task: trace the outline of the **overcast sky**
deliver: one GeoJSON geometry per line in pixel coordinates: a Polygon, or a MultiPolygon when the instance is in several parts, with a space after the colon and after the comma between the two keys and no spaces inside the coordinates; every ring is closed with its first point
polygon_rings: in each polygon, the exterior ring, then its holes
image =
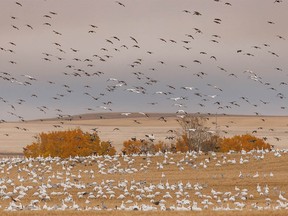
{"type": "Polygon", "coordinates": [[[288,64],[288,36],[287,19],[288,3],[284,0],[280,3],[276,3],[272,0],[225,0],[120,0],[120,2],[112,0],[47,0],[43,1],[25,0],[14,1],[1,0],[0,29],[0,119],[7,120],[31,119],[96,112],[162,112],[176,112],[181,109],[190,112],[262,115],[287,115],[288,105],[288,64]]]}

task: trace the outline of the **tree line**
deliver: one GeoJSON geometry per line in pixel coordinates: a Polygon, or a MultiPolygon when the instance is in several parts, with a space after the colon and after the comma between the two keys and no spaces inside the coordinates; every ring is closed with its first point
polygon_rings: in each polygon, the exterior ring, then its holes
{"type": "MultiPolygon", "coordinates": [[[[204,116],[187,115],[179,121],[182,131],[177,136],[175,140],[169,143],[162,141],[155,142],[154,140],[142,140],[134,138],[124,141],[121,151],[122,154],[145,154],[147,153],[154,154],[159,151],[164,152],[168,151],[175,153],[180,152],[195,151],[210,152],[208,151],[223,152],[227,152],[231,150],[238,151],[244,150],[249,151],[255,149],[271,149],[272,146],[264,140],[256,137],[250,134],[238,135],[228,138],[224,137],[220,137],[218,131],[213,131],[205,125],[207,120],[204,116]]],[[[36,157],[40,156],[47,157],[59,157],[64,158],[76,156],[103,155],[114,155],[117,153],[115,147],[108,141],[101,141],[100,138],[96,132],[90,133],[84,132],[80,128],[61,131],[56,131],[45,133],[40,133],[32,144],[26,146],[23,150],[25,157],[36,157]]]]}

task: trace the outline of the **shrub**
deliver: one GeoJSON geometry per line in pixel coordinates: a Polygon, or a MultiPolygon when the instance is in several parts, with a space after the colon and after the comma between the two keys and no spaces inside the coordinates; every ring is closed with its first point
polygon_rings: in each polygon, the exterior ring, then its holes
{"type": "Polygon", "coordinates": [[[160,141],[157,143],[155,143],[144,140],[131,139],[123,142],[123,147],[121,150],[123,154],[125,154],[129,155],[134,154],[149,153],[153,154],[160,151],[162,152],[169,151],[170,149],[170,147],[166,144],[164,142],[160,141]]]}
{"type": "Polygon", "coordinates": [[[32,143],[31,145],[27,145],[24,149],[24,155],[27,157],[36,157],[40,156],[49,157],[47,156],[66,158],[72,156],[86,156],[94,154],[100,155],[104,155],[106,154],[110,155],[114,155],[116,152],[115,148],[108,142],[101,142],[99,137],[97,133],[85,133],[79,129],[72,130],[62,131],[57,131],[46,133],[40,133],[37,138],[37,141],[32,143]]]}
{"type": "Polygon", "coordinates": [[[185,152],[194,150],[195,151],[203,150],[203,144],[210,141],[213,134],[210,132],[210,128],[206,126],[205,127],[207,120],[208,119],[203,116],[199,115],[193,115],[187,114],[189,115],[186,115],[182,118],[178,120],[179,123],[182,128],[182,134],[181,136],[177,141],[176,147],[177,151],[185,152]]]}
{"type": "Polygon", "coordinates": [[[207,140],[202,143],[202,149],[200,149],[204,152],[215,151],[215,152],[219,151],[220,147],[219,148],[219,143],[220,143],[222,139],[217,135],[214,135],[207,140]]]}
{"type": "Polygon", "coordinates": [[[176,147],[176,151],[185,152],[193,150],[198,151],[196,150],[200,150],[204,152],[213,151],[218,151],[219,149],[219,140],[221,140],[218,135],[207,137],[207,139],[202,141],[199,146],[201,146],[202,147],[198,149],[195,145],[193,149],[189,148],[189,143],[191,144],[191,139],[190,142],[189,142],[189,138],[188,138],[186,133],[181,136],[181,137],[177,139],[175,149],[176,147]]]}
{"type": "Polygon", "coordinates": [[[123,146],[122,150],[123,154],[129,154],[127,155],[134,154],[139,154],[141,151],[142,141],[138,140],[128,140],[123,142],[123,146]]]}
{"type": "Polygon", "coordinates": [[[185,152],[189,151],[189,144],[187,135],[186,133],[184,134],[179,138],[177,139],[175,147],[176,152],[180,151],[181,152],[185,152]]]}
{"type": "Polygon", "coordinates": [[[244,134],[246,135],[237,135],[230,138],[225,138],[221,139],[220,144],[219,142],[220,151],[224,152],[228,152],[230,150],[239,151],[243,150],[248,151],[250,151],[254,149],[271,149],[271,145],[268,143],[267,143],[262,139],[261,139],[249,134],[244,134]]]}
{"type": "Polygon", "coordinates": [[[157,142],[159,143],[154,144],[154,151],[157,152],[164,152],[162,153],[169,151],[171,151],[171,144],[170,146],[162,141],[157,142]]]}

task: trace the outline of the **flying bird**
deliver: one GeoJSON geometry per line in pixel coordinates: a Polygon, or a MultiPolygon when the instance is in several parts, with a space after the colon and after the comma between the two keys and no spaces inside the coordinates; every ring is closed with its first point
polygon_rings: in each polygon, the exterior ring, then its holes
{"type": "Polygon", "coordinates": [[[15,2],[17,5],[22,7],[22,4],[19,2],[15,2]]]}
{"type": "Polygon", "coordinates": [[[130,36],[130,37],[134,42],[138,44],[138,42],[134,37],[130,36]]]}
{"type": "Polygon", "coordinates": [[[33,27],[31,25],[27,24],[26,25],[26,26],[33,30],[33,27]]]}
{"type": "Polygon", "coordinates": [[[188,10],[184,10],[181,12],[188,13],[192,13],[188,10]]]}
{"type": "Polygon", "coordinates": [[[200,12],[196,11],[194,11],[193,15],[197,15],[198,16],[202,15],[200,12]]]}
{"type": "Polygon", "coordinates": [[[125,5],[119,1],[114,1],[119,5],[125,7],[125,5]]]}

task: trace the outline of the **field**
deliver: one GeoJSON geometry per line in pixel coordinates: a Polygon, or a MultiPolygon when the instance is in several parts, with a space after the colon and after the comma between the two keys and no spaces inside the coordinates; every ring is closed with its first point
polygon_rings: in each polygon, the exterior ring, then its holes
{"type": "Polygon", "coordinates": [[[165,116],[166,122],[160,121],[159,116],[155,115],[150,118],[133,116],[128,118],[118,117],[99,119],[94,119],[87,116],[62,123],[58,120],[35,121],[20,123],[9,123],[1,124],[1,131],[5,130],[10,135],[1,139],[1,147],[5,153],[0,162],[0,197],[1,201],[0,215],[33,215],[37,214],[46,215],[141,215],[151,214],[166,215],[174,215],[176,210],[178,215],[287,215],[288,203],[288,175],[287,171],[288,159],[286,131],[287,117],[275,117],[227,116],[211,117],[208,124],[215,128],[215,120],[223,135],[229,136],[258,130],[256,136],[265,136],[276,146],[273,151],[260,151],[232,153],[212,153],[206,154],[193,152],[185,154],[160,153],[154,156],[150,155],[103,157],[92,156],[85,158],[80,157],[67,159],[49,158],[26,159],[19,156],[15,157],[6,153],[21,153],[21,148],[33,140],[33,136],[40,132],[79,127],[84,130],[98,129],[100,138],[104,140],[111,139],[117,149],[121,149],[121,142],[135,136],[141,138],[153,132],[158,139],[164,139],[170,129],[181,130],[174,116],[165,116]],[[27,132],[14,127],[27,128],[27,132]],[[61,125],[61,128],[56,128],[52,125],[61,125]],[[276,141],[275,136],[280,137],[280,141],[276,141]],[[139,125],[134,120],[140,121],[139,125]],[[117,127],[118,131],[112,130],[117,127]]]}
{"type": "MultiPolygon", "coordinates": [[[[89,114],[78,116],[74,116],[71,121],[60,119],[40,120],[21,122],[10,122],[0,124],[0,153],[22,153],[23,147],[31,143],[36,139],[33,137],[42,132],[46,132],[58,130],[74,129],[78,127],[85,131],[91,132],[92,129],[97,129],[100,139],[105,141],[109,139],[119,152],[122,147],[123,141],[128,140],[132,137],[137,137],[137,139],[145,138],[145,134],[154,134],[157,142],[157,140],[167,141],[166,137],[172,135],[168,130],[174,130],[180,133],[181,127],[177,121],[179,118],[174,114],[159,114],[155,113],[149,114],[149,118],[137,113],[133,113],[128,116],[124,116],[119,113],[100,113],[96,114],[89,114]]],[[[207,125],[213,130],[219,130],[221,136],[229,137],[235,135],[249,133],[261,138],[266,137],[268,142],[278,148],[287,148],[288,138],[288,130],[287,128],[288,116],[237,116],[211,115],[206,118],[208,118],[207,125]]]]}
{"type": "Polygon", "coordinates": [[[86,158],[73,158],[65,160],[57,159],[46,159],[40,158],[33,160],[18,158],[2,159],[1,164],[1,210],[21,210],[21,216],[24,210],[39,210],[48,214],[49,209],[58,211],[50,214],[63,215],[62,210],[87,210],[91,214],[95,214],[99,211],[119,211],[126,215],[130,211],[150,211],[154,212],[159,210],[172,211],[201,211],[203,215],[216,211],[223,211],[238,215],[241,211],[252,213],[274,210],[276,215],[288,207],[287,197],[288,185],[287,179],[288,151],[282,150],[270,152],[261,151],[224,154],[220,153],[200,154],[196,153],[178,154],[161,154],[154,156],[149,155],[108,157],[104,158],[93,156],[86,158]]]}

